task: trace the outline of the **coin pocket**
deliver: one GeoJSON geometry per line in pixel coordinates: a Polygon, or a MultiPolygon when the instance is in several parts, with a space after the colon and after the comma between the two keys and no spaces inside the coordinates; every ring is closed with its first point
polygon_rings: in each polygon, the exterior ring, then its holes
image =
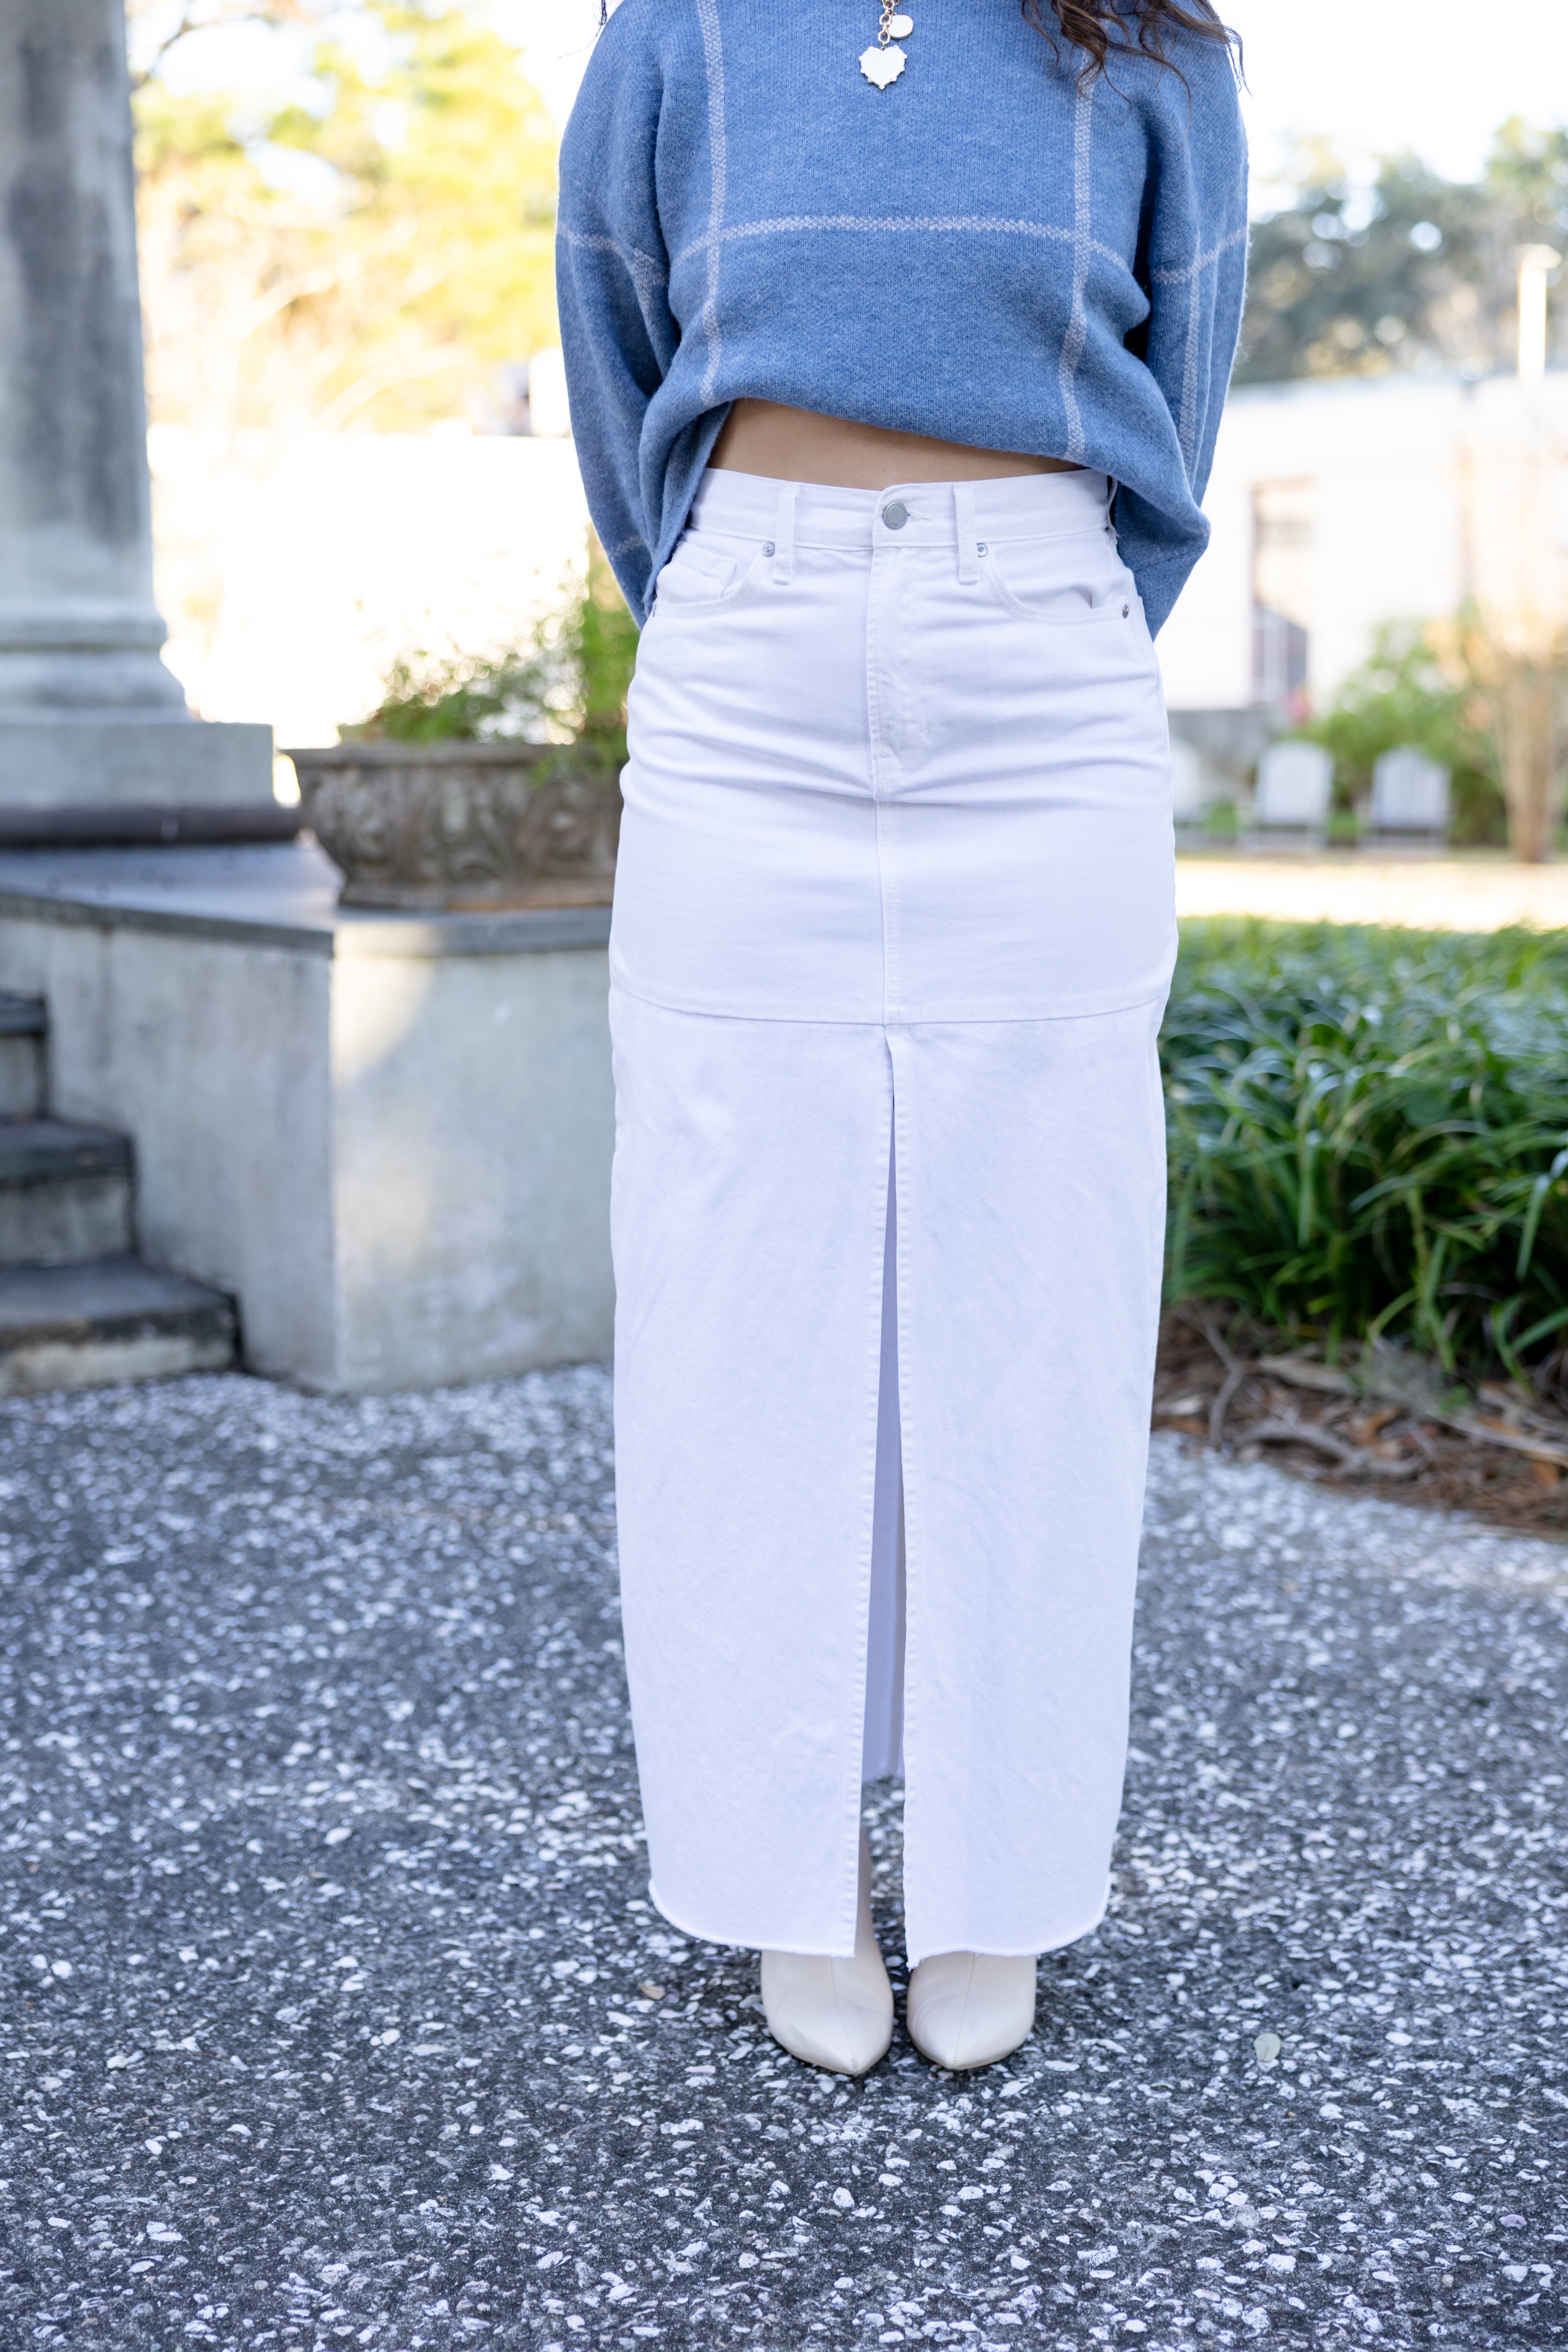
{"type": "Polygon", "coordinates": [[[752,551],[749,563],[744,554],[721,546],[706,544],[689,533],[680,541],[658,579],[655,610],[671,616],[707,612],[725,605],[738,597],[761,562],[761,548],[752,551]]]}

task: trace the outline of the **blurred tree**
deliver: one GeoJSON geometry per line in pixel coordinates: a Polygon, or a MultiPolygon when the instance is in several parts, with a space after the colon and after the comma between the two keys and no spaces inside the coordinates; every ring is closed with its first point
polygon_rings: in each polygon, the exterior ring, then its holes
{"type": "MultiPolygon", "coordinates": [[[[155,68],[138,93],[140,195],[151,410],[155,420],[200,424],[224,431],[279,424],[413,429],[447,415],[488,422],[497,366],[556,341],[552,268],[556,132],[508,44],[458,8],[364,0],[352,10],[335,9],[314,45],[313,71],[294,97],[262,104],[252,95],[175,91],[155,68]]],[[[308,22],[319,10],[290,0],[247,6],[215,0],[197,18],[179,19],[185,34],[218,21],[308,22]]]]}
{"type": "MultiPolygon", "coordinates": [[[[1482,372],[1513,362],[1517,320],[1517,250],[1522,245],[1568,238],[1568,129],[1536,130],[1515,119],[1500,131],[1483,178],[1475,184],[1447,183],[1413,156],[1386,161],[1371,193],[1354,190],[1331,157],[1319,149],[1305,152],[1301,190],[1293,205],[1255,225],[1250,289],[1237,382],[1261,383],[1306,376],[1380,373],[1405,368],[1471,368],[1482,372]]],[[[1568,358],[1568,326],[1558,305],[1555,340],[1558,355],[1568,358]]]]}
{"type": "Polygon", "coordinates": [[[174,49],[200,32],[241,25],[274,26],[309,25],[314,12],[307,0],[126,0],[126,14],[132,35],[132,82],[137,90],[161,71],[174,49]]]}
{"type": "Polygon", "coordinates": [[[1563,754],[1568,746],[1568,621],[1521,604],[1508,612],[1474,607],[1461,614],[1445,633],[1449,661],[1469,690],[1471,707],[1490,740],[1506,803],[1510,846],[1521,862],[1536,863],[1550,858],[1558,844],[1568,781],[1563,754]]]}

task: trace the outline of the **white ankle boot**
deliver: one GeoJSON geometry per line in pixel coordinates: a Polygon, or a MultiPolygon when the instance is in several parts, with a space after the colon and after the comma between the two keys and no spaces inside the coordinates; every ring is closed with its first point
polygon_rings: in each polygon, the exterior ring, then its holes
{"type": "Polygon", "coordinates": [[[933,2063],[953,2072],[995,2063],[1019,2047],[1033,2029],[1037,1990],[1037,1962],[1033,1957],[994,1957],[958,1952],[931,1957],[918,1964],[910,1979],[907,2002],[908,2031],[919,2052],[933,2063]]]}
{"type": "Polygon", "coordinates": [[[868,1846],[862,1833],[856,1950],[850,1960],[764,1951],[762,1957],[762,1992],[767,2024],[773,2035],[790,2054],[824,2069],[857,2077],[879,2063],[889,2045],[894,2017],[891,1990],[874,1932],[869,1904],[870,1858],[868,1846]]]}

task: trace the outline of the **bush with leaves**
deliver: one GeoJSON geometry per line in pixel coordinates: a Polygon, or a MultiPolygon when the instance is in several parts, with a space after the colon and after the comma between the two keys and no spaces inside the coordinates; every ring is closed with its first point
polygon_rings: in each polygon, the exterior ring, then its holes
{"type": "Polygon", "coordinates": [[[470,742],[512,738],[548,740],[547,709],[550,678],[545,664],[532,649],[507,648],[481,656],[417,648],[398,655],[389,665],[383,681],[383,700],[365,720],[341,730],[345,740],[378,740],[407,743],[470,742]]]}
{"type": "Polygon", "coordinates": [[[528,643],[479,655],[417,649],[397,656],[387,667],[381,701],[365,719],[342,730],[345,739],[421,743],[520,740],[574,744],[577,764],[616,777],[626,760],[626,698],[636,658],[637,630],[595,539],[584,579],[570,583],[559,606],[540,622],[528,643]]]}
{"type": "Polygon", "coordinates": [[[1171,1181],[1167,1296],[1234,1300],[1270,1325],[1336,1339],[1401,1337],[1452,1367],[1501,1365],[1511,1372],[1565,1344],[1568,1314],[1568,938],[1511,930],[1481,937],[1223,919],[1186,924],[1163,1047],[1170,1118],[1171,1181]]]}
{"type": "Polygon", "coordinates": [[[1388,750],[1415,747],[1449,769],[1454,781],[1450,837],[1458,845],[1500,845],[1507,839],[1507,819],[1494,741],[1485,729],[1473,682],[1449,648],[1454,633],[1416,620],[1387,625],[1377,631],[1369,660],[1342,682],[1332,704],[1299,733],[1328,749],[1335,762],[1336,797],[1341,807],[1354,807],[1368,799],[1376,761],[1388,750]]]}

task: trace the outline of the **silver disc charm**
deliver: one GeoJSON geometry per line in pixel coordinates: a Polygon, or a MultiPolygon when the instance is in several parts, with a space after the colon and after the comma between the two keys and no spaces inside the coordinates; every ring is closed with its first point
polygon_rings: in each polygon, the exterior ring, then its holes
{"type": "Polygon", "coordinates": [[[908,62],[906,55],[900,48],[891,46],[884,47],[874,45],[864,52],[859,59],[860,68],[866,79],[880,89],[886,89],[904,73],[908,62]]]}
{"type": "Polygon", "coordinates": [[[877,44],[863,53],[858,62],[864,78],[879,89],[886,89],[902,76],[908,62],[906,53],[895,44],[913,32],[915,21],[896,0],[880,0],[880,22],[877,44]]]}

